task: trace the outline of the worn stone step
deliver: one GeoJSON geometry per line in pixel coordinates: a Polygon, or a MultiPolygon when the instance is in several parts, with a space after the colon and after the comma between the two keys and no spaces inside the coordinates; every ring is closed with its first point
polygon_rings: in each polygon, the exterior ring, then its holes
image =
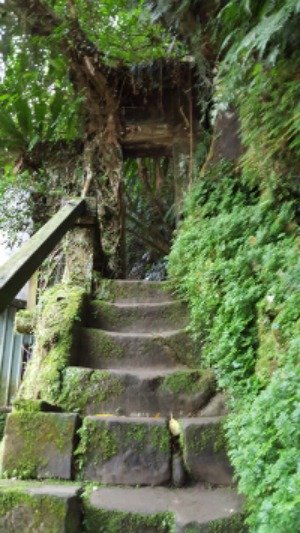
{"type": "Polygon", "coordinates": [[[92,328],[81,328],[78,335],[77,350],[77,355],[74,365],[95,368],[148,367],[152,366],[167,367],[171,367],[177,364],[183,364],[189,366],[198,366],[200,361],[200,350],[185,330],[171,331],[155,333],[123,333],[106,331],[92,328]]]}
{"type": "Polygon", "coordinates": [[[107,302],[99,300],[93,300],[88,307],[87,320],[87,327],[100,328],[106,330],[122,332],[155,332],[170,331],[173,329],[181,329],[187,326],[188,319],[186,305],[179,301],[170,301],[154,303],[121,303],[107,302]]]}
{"type": "Polygon", "coordinates": [[[73,459],[74,443],[78,426],[78,416],[73,413],[62,413],[40,412],[20,411],[9,414],[6,421],[1,457],[0,470],[2,476],[38,479],[51,478],[72,479],[73,473],[73,459]]]}
{"type": "Polygon", "coordinates": [[[171,412],[175,416],[184,416],[195,415],[209,402],[215,391],[215,381],[212,373],[208,371],[191,370],[185,367],[170,369],[141,368],[96,370],[78,367],[69,367],[64,374],[61,398],[61,404],[65,410],[79,412],[86,415],[105,413],[116,413],[125,415],[138,414],[152,416],[158,413],[162,416],[169,416],[171,412]]]}
{"type": "Polygon", "coordinates": [[[196,417],[192,418],[183,418],[179,420],[181,428],[181,440],[183,448],[183,454],[185,466],[193,480],[208,482],[214,485],[221,485],[228,486],[232,485],[233,470],[227,455],[227,444],[225,436],[224,421],[223,417],[196,417]]]}
{"type": "Polygon", "coordinates": [[[104,279],[96,282],[94,292],[94,298],[106,301],[110,301],[118,303],[158,302],[170,301],[172,299],[172,295],[168,288],[168,284],[165,282],[161,282],[138,280],[112,280],[104,279]]]}
{"type": "Polygon", "coordinates": [[[29,533],[41,532],[70,533],[77,533],[82,531],[81,522],[81,513],[80,486],[77,484],[56,484],[49,482],[33,482],[5,480],[0,480],[0,531],[4,533],[28,532],[29,533]]]}
{"type": "Polygon", "coordinates": [[[154,418],[103,416],[89,416],[84,418],[83,425],[79,431],[80,441],[76,454],[78,458],[78,468],[80,477],[85,480],[118,485],[161,485],[169,483],[171,478],[170,459],[171,459],[170,438],[166,420],[154,418]]]}
{"type": "Polygon", "coordinates": [[[200,485],[181,489],[172,489],[161,487],[142,487],[134,488],[112,487],[102,487],[91,491],[84,500],[84,510],[86,529],[87,533],[92,533],[96,531],[100,533],[122,533],[126,531],[133,533],[145,532],[150,533],[240,533],[248,531],[243,523],[243,499],[235,491],[228,489],[207,489],[200,485]]]}

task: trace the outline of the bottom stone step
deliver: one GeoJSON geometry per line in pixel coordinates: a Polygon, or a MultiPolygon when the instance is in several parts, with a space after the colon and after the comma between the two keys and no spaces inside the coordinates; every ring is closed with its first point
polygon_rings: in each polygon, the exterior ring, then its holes
{"type": "Polygon", "coordinates": [[[40,532],[47,533],[77,533],[82,531],[81,524],[81,515],[80,486],[76,484],[58,484],[47,482],[43,483],[39,482],[32,482],[5,480],[0,480],[0,532],[11,533],[21,532],[32,533],[40,532]]]}
{"type": "Polygon", "coordinates": [[[229,489],[219,489],[209,490],[200,485],[183,489],[172,489],[160,487],[125,488],[117,487],[105,487],[93,490],[84,499],[85,532],[90,533],[121,533],[125,531],[132,533],[176,533],[214,533],[241,533],[247,531],[243,523],[243,516],[242,512],[243,500],[237,493],[229,489]]]}

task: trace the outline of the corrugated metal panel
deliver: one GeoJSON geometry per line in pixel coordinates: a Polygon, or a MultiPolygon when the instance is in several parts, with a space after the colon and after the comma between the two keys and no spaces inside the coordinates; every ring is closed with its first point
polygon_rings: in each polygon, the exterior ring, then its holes
{"type": "Polygon", "coordinates": [[[18,334],[14,332],[14,322],[16,312],[20,306],[13,303],[9,308],[4,311],[0,316],[0,408],[7,407],[10,405],[17,391],[21,381],[23,361],[23,346],[30,344],[31,340],[29,336],[18,334]]]}

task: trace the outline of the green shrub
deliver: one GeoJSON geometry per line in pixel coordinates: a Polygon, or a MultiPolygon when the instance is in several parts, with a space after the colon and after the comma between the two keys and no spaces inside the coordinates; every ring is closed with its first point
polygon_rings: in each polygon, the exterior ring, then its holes
{"type": "Polygon", "coordinates": [[[266,188],[261,191],[237,173],[229,163],[223,162],[198,182],[187,198],[185,217],[177,233],[169,259],[169,274],[171,281],[182,297],[188,301],[190,309],[190,329],[203,343],[203,365],[214,369],[220,387],[226,388],[230,395],[233,413],[228,420],[228,431],[231,458],[236,470],[240,488],[247,496],[249,504],[249,523],[256,533],[285,533],[299,530],[299,472],[297,475],[297,456],[300,452],[299,395],[300,376],[298,371],[300,348],[300,289],[299,227],[296,223],[296,202],[278,199],[274,188],[266,188]],[[298,407],[295,401],[298,393],[298,407]]]}

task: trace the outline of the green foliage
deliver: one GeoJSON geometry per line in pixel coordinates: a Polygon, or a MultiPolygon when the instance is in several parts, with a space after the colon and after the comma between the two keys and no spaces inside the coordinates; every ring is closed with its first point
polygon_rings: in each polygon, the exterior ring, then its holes
{"type": "Polygon", "coordinates": [[[256,397],[247,396],[243,404],[230,418],[228,424],[231,447],[231,460],[240,478],[239,487],[247,495],[250,514],[249,523],[253,530],[262,533],[293,533],[299,530],[300,524],[300,505],[299,500],[300,478],[299,467],[300,429],[300,380],[299,357],[299,333],[298,335],[298,348],[293,357],[291,353],[286,354],[288,361],[283,367],[274,372],[267,387],[256,397]]]}
{"type": "Polygon", "coordinates": [[[288,182],[283,195],[277,194],[282,184],[259,191],[245,173],[241,176],[230,164],[222,162],[198,182],[187,198],[185,218],[178,231],[169,259],[169,274],[182,297],[189,301],[191,316],[191,330],[203,343],[203,364],[214,369],[220,386],[230,391],[233,413],[229,420],[228,431],[232,461],[235,466],[241,489],[248,497],[252,531],[263,533],[273,531],[280,533],[296,531],[299,527],[299,513],[297,506],[297,454],[299,455],[300,435],[296,420],[299,415],[297,406],[299,382],[300,310],[299,273],[299,230],[296,220],[296,203],[288,199],[288,182]]]}
{"type": "Polygon", "coordinates": [[[6,412],[1,412],[0,410],[0,441],[2,440],[4,433],[5,424],[6,420],[7,414],[6,412]]]}
{"type": "Polygon", "coordinates": [[[69,364],[71,359],[74,340],[74,331],[80,320],[85,298],[84,290],[80,287],[58,284],[44,292],[37,311],[37,315],[33,356],[27,366],[22,385],[19,391],[18,398],[33,400],[39,398],[53,404],[57,403],[61,392],[62,382],[62,373],[69,364]]]}

